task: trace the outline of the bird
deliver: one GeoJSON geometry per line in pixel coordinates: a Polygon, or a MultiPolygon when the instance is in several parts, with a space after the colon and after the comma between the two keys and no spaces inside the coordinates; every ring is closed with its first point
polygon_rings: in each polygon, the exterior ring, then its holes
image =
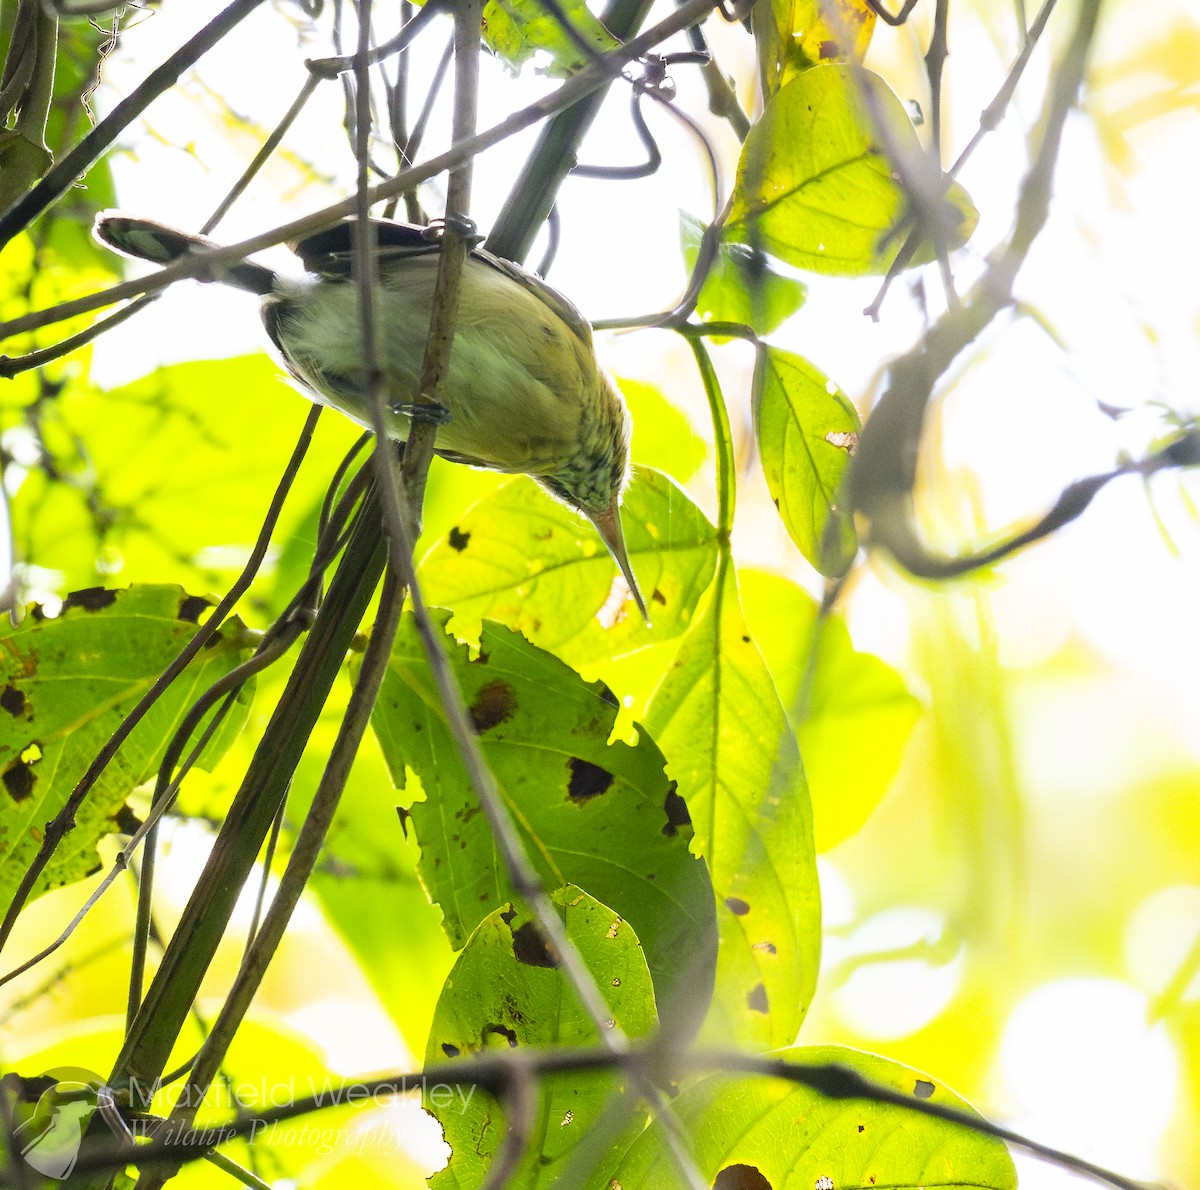
{"type": "MultiPolygon", "coordinates": [[[[529,475],[554,497],[591,521],[616,564],[644,621],[650,622],[625,543],[619,506],[630,475],[631,418],[619,388],[597,360],[589,323],[567,298],[525,268],[474,246],[463,267],[449,367],[437,393],[435,452],[448,460],[495,471],[529,475]]],[[[288,277],[251,260],[207,267],[200,275],[259,295],[265,330],[289,375],[310,398],[371,429],[360,329],[360,298],[353,270],[355,220],[346,220],[289,244],[303,268],[303,276],[288,277]]],[[[418,390],[441,247],[440,229],[374,218],[370,222],[377,262],[377,350],[390,439],[406,440],[417,405],[425,405],[418,390]]],[[[213,240],[151,220],[109,211],[98,214],[93,231],[99,241],[125,255],[163,265],[219,247],[213,240]]]]}

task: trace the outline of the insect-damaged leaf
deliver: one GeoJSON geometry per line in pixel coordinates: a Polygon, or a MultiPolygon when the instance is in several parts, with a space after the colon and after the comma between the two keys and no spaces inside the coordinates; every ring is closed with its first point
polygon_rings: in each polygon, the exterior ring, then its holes
{"type": "MultiPolygon", "coordinates": [[[[803,71],[773,97],[743,144],[727,237],[756,246],[798,268],[831,275],[852,276],[886,273],[911,227],[914,212],[902,186],[895,180],[890,151],[916,164],[923,153],[910,120],[896,96],[878,76],[861,69],[829,64],[803,71]]],[[[979,217],[965,190],[947,176],[943,199],[936,206],[946,250],[957,248],[969,238],[979,217]]],[[[936,256],[927,237],[918,247],[910,263],[926,263],[936,256]]]]}
{"type": "MultiPolygon", "coordinates": [[[[703,1177],[714,1186],[770,1187],[774,1190],[854,1190],[864,1187],[1014,1190],[1017,1175],[1003,1143],[957,1124],[894,1105],[863,1098],[832,1098],[811,1087],[771,1077],[716,1074],[689,1088],[672,1103],[690,1141],[689,1148],[703,1177]],[[721,1173],[736,1166],[743,1181],[723,1180],[721,1173]]],[[[826,1046],[786,1049],[773,1056],[811,1068],[835,1062],[894,1092],[971,1112],[964,1100],[915,1069],[883,1058],[842,1047],[826,1046]]],[[[685,1187],[656,1123],[632,1147],[613,1178],[625,1190],[674,1190],[685,1187]]]]}
{"type": "MultiPolygon", "coordinates": [[[[705,866],[688,851],[691,832],[657,746],[644,730],[635,746],[609,741],[616,717],[616,700],[602,683],[587,683],[563,663],[502,626],[484,622],[477,657],[472,660],[465,645],[450,646],[450,660],[467,703],[486,758],[531,856],[550,888],[575,883],[633,926],[645,951],[664,1023],[679,1025],[681,1017],[704,1011],[714,975],[715,926],[712,890],[705,866]]],[[[446,933],[457,949],[486,915],[513,897],[491,830],[453,744],[412,618],[404,617],[372,721],[395,781],[403,785],[406,764],[419,776],[426,798],[411,805],[411,822],[421,846],[420,875],[430,896],[442,909],[446,933]]],[[[436,621],[444,627],[450,613],[435,612],[436,621]]]]}
{"type": "MultiPolygon", "coordinates": [[[[90,762],[129,711],[197,631],[197,620],[210,603],[175,586],[162,585],[113,590],[94,588],[69,595],[58,618],[47,619],[36,609],[17,627],[0,620],[0,808],[0,904],[7,905],[39,847],[43,828],[64,806],[90,762]]],[[[35,894],[81,879],[100,866],[95,844],[108,832],[135,829],[123,802],[137,785],[155,775],[168,740],[186,709],[208,686],[250,655],[250,644],[240,620],[230,620],[150,710],[119,751],[75,815],[76,827],[67,833],[34,889],[35,894]]],[[[248,710],[250,687],[244,687],[238,704],[205,750],[200,763],[207,768],[216,763],[241,728],[248,710]]]]}
{"type": "Polygon", "coordinates": [[[681,644],[678,655],[653,698],[645,718],[670,758],[669,773],[677,780],[694,822],[696,849],[707,859],[719,905],[720,946],[715,1000],[705,1032],[710,1040],[747,1042],[763,1048],[793,1041],[814,990],[820,950],[820,912],[810,805],[796,740],[762,657],[745,628],[731,564],[714,587],[711,600],[681,644]]]}
{"type": "Polygon", "coordinates": [[[861,62],[867,50],[876,22],[876,14],[864,0],[769,0],[754,6],[752,20],[764,95],[770,96],[799,72],[826,62],[848,60],[861,62]]]}
{"type": "Polygon", "coordinates": [[[754,380],[754,411],[762,464],[769,491],[791,538],[808,561],[825,576],[838,577],[848,569],[857,551],[857,537],[851,516],[843,505],[840,488],[861,427],[857,413],[845,394],[804,358],[765,345],[759,352],[754,380]]]}
{"type": "MultiPolygon", "coordinates": [[[[529,915],[507,906],[494,910],[474,930],[450,974],[437,1005],[425,1058],[426,1066],[500,1047],[597,1045],[596,1028],[550,956],[538,928],[529,915]]],[[[645,1111],[632,1110],[600,1149],[591,1147],[612,1113],[613,1097],[629,1081],[614,1071],[565,1072],[537,1080],[537,1117],[530,1130],[530,1143],[509,1183],[528,1189],[565,1185],[607,1187],[607,1172],[645,1125],[645,1111]],[[587,1182],[573,1162],[586,1157],[587,1182]],[[585,1139],[589,1147],[585,1154],[576,1150],[585,1139]]],[[[574,886],[566,886],[551,894],[567,934],[595,981],[616,1025],[629,1037],[645,1036],[657,1026],[653,988],[643,951],[631,926],[610,909],[574,886]]],[[[462,1086],[462,1095],[426,1097],[426,1106],[438,1117],[453,1154],[449,1167],[432,1178],[432,1186],[465,1189],[481,1185],[504,1136],[500,1104],[486,1092],[462,1086]]]]}
{"type": "Polygon", "coordinates": [[[639,467],[624,500],[621,513],[629,555],[648,604],[653,627],[647,628],[636,610],[614,565],[593,528],[526,478],[510,482],[476,504],[421,561],[418,576],[427,600],[455,610],[454,630],[469,637],[480,618],[500,621],[574,665],[621,655],[682,634],[712,576],[716,560],[716,535],[712,524],[681,489],[663,473],[639,467]]]}
{"type": "MultiPolygon", "coordinates": [[[[483,34],[488,45],[505,63],[514,74],[532,57],[540,51],[548,55],[550,64],[544,71],[548,76],[563,78],[579,71],[589,63],[587,57],[562,25],[557,13],[553,13],[535,0],[488,0],[483,12],[483,34]]],[[[559,11],[597,54],[617,48],[618,43],[599,20],[590,12],[583,0],[566,0],[559,11]]]]}

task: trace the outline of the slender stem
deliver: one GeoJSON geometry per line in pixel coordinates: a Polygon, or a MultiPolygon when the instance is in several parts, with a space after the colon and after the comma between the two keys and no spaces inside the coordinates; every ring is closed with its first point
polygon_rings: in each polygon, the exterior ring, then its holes
{"type": "Polygon", "coordinates": [[[708,401],[713,424],[714,441],[717,458],[718,504],[717,540],[727,547],[731,536],[735,510],[736,488],[736,473],[732,443],[732,430],[720,385],[708,351],[699,334],[687,334],[687,339],[694,355],[708,401]]]}
{"type": "Polygon", "coordinates": [[[266,553],[285,500],[309,446],[319,414],[319,407],[314,407],[309,414],[270,503],[253,550],[241,574],[198,631],[125,718],[79,780],[63,808],[45,828],[39,851],[23,876],[0,927],[0,951],[7,941],[24,904],[61,840],[75,826],[75,816],[85,798],[136,726],[166,689],[211,639],[252,581],[266,553]]]}
{"type": "Polygon", "coordinates": [[[287,689],[279,702],[231,806],[211,854],[118,1057],[110,1082],[117,1088],[128,1088],[135,1082],[143,1092],[153,1087],[162,1071],[184,1019],[226,929],[238,895],[251,870],[348,648],[384,567],[385,547],[379,536],[378,503],[369,495],[358,512],[356,525],[326,599],[304,643],[287,689]]]}
{"type": "MultiPolygon", "coordinates": [[[[737,1050],[710,1049],[693,1051],[683,1056],[684,1068],[697,1074],[730,1073],[777,1079],[808,1088],[827,1099],[879,1102],[919,1115],[947,1121],[973,1133],[997,1138],[1044,1161],[1119,1190],[1152,1190],[1151,1186],[1042,1143],[971,1112],[930,1099],[922,1099],[868,1079],[852,1067],[836,1063],[795,1063],[783,1058],[756,1055],[737,1050]]],[[[599,1047],[498,1050],[429,1066],[414,1072],[395,1073],[353,1084],[363,1098],[404,1095],[434,1085],[477,1088],[499,1097],[520,1078],[541,1077],[557,1073],[639,1068],[651,1075],[659,1071],[657,1063],[661,1055],[651,1043],[617,1056],[599,1047]]],[[[122,1168],[126,1163],[178,1165],[181,1160],[198,1159],[215,1144],[253,1135],[268,1126],[307,1115],[340,1101],[326,1089],[320,1096],[305,1097],[213,1128],[207,1136],[202,1131],[137,1147],[113,1144],[81,1152],[76,1169],[85,1172],[122,1168]]]]}
{"type": "Polygon", "coordinates": [[[264,0],[234,0],[229,6],[151,73],[103,119],[25,195],[0,216],[0,248],[68,191],[76,182],[115,142],[118,136],[159,96],[177,83],[181,75],[261,4],[264,0]]]}
{"type": "MultiPolygon", "coordinates": [[[[1082,0],[1069,46],[1056,72],[1041,123],[1043,138],[1020,190],[1014,230],[1008,242],[995,251],[984,274],[960,308],[948,311],[913,350],[893,363],[889,388],[866,423],[849,474],[850,501],[869,520],[871,541],[887,550],[907,571],[929,577],[949,577],[990,563],[1078,516],[1103,484],[1130,469],[1126,467],[1067,487],[1054,508],[1034,529],[979,555],[950,558],[929,552],[920,540],[913,517],[912,494],[916,479],[918,448],[927,406],[937,381],[963,349],[977,337],[1001,309],[1010,304],[1016,276],[1048,217],[1051,185],[1068,114],[1076,102],[1099,17],[1102,0],[1082,0]]],[[[1173,465],[1173,446],[1132,469],[1173,465]]]]}
{"type": "MultiPolygon", "coordinates": [[[[417,184],[448,170],[556,113],[576,104],[595,90],[606,85],[623,64],[638,57],[669,36],[703,19],[713,6],[713,0],[688,0],[653,28],[605,55],[605,69],[595,65],[566,81],[561,87],[480,133],[369,189],[370,204],[404,193],[417,184]]],[[[235,244],[189,253],[187,257],[143,277],[114,285],[100,292],[0,323],[0,339],[85,313],[144,293],[158,291],[175,282],[204,274],[236,262],[257,251],[309,235],[358,212],[358,198],[350,198],[235,244]]]]}
{"type": "MultiPolygon", "coordinates": [[[[351,697],[312,804],[294,844],[276,894],[249,946],[217,1019],[193,1063],[186,1087],[170,1120],[174,1125],[189,1125],[216,1074],[290,922],[292,916],[314,868],[334,816],[369,719],[390,655],[404,600],[405,589],[392,570],[387,571],[375,623],[351,697]]],[[[152,1180],[146,1189],[160,1183],[152,1180]]]]}

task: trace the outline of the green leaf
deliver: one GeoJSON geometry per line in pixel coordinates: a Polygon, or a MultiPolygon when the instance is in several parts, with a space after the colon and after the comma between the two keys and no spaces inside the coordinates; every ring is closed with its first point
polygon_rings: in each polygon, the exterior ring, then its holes
{"type": "Polygon", "coordinates": [[[796,741],[762,657],[743,623],[733,569],[727,564],[707,607],[683,641],[648,710],[646,722],[670,760],[668,766],[693,817],[696,849],[708,862],[717,899],[720,936],[716,999],[705,1030],[710,1040],[745,1042],[763,1048],[793,1041],[814,989],[820,953],[820,912],[810,806],[796,741]]]}
{"type": "MultiPolygon", "coordinates": [[[[633,925],[644,948],[664,1021],[677,1027],[705,1008],[713,974],[715,931],[712,889],[704,864],[689,853],[690,826],[685,806],[665,774],[662,754],[644,730],[635,746],[609,741],[616,718],[616,700],[602,683],[587,683],[560,661],[501,626],[484,623],[478,656],[472,661],[465,646],[450,646],[450,661],[479,733],[482,750],[521,832],[527,851],[551,888],[575,883],[633,925]]],[[[429,895],[442,909],[446,932],[456,949],[487,914],[513,897],[502,859],[455,748],[411,617],[404,617],[372,721],[396,784],[403,785],[406,764],[418,774],[426,797],[412,806],[411,816],[422,851],[419,871],[429,895]]],[[[444,627],[448,611],[435,614],[444,627]]]]}
{"type": "MultiPolygon", "coordinates": [[[[46,620],[36,609],[17,627],[0,620],[0,780],[0,904],[7,904],[38,849],[44,825],[60,811],[92,759],[134,705],[196,632],[196,623],[209,601],[187,595],[181,588],[163,585],[113,590],[94,588],[69,596],[59,617],[46,620]]],[[[122,804],[137,785],[155,775],[170,736],[196,697],[251,654],[244,627],[235,619],[228,622],[141,721],[77,812],[74,827],[66,836],[35,886],[34,895],[80,879],[99,869],[96,843],[123,822],[122,804]]],[[[202,755],[201,765],[212,768],[245,722],[251,690],[245,686],[237,704],[202,755]]]]}
{"type": "Polygon", "coordinates": [[[759,62],[763,93],[769,97],[800,72],[825,62],[847,60],[861,62],[868,48],[876,22],[876,14],[864,0],[771,0],[753,7],[752,21],[759,62]]]}
{"type": "MultiPolygon", "coordinates": [[[[30,468],[11,500],[14,540],[23,561],[60,574],[67,589],[121,577],[176,581],[193,590],[222,589],[242,566],[260,529],[263,515],[309,409],[309,402],[280,383],[279,368],[264,355],[174,365],[107,392],[75,382],[37,408],[38,445],[48,464],[30,468]]],[[[305,512],[320,500],[336,462],[358,432],[347,420],[326,414],[281,518],[277,540],[285,540],[301,523],[305,512]]],[[[260,597],[275,594],[270,560],[252,589],[260,597]]],[[[2,424],[24,426],[24,411],[10,411],[2,424]]]]}
{"type": "MultiPolygon", "coordinates": [[[[899,153],[915,155],[923,152],[905,109],[883,80],[868,71],[831,64],[814,67],[796,76],[773,97],[743,145],[727,235],[753,245],[797,267],[824,274],[854,276],[885,273],[896,256],[913,216],[906,195],[893,176],[893,167],[883,148],[888,143],[899,153]],[[887,142],[875,132],[874,118],[888,131],[887,142]],[[864,108],[860,88],[870,95],[870,116],[864,108]]],[[[946,249],[961,247],[973,232],[978,214],[962,186],[946,177],[946,249]]],[[[910,263],[926,263],[935,256],[932,244],[921,243],[910,263]]]]}
{"type": "Polygon", "coordinates": [[[664,474],[640,468],[624,499],[621,513],[629,553],[650,610],[652,626],[647,628],[628,599],[614,609],[612,601],[616,568],[592,527],[529,479],[515,479],[475,505],[423,559],[417,574],[428,602],[455,609],[454,630],[462,637],[474,636],[481,618],[504,623],[574,666],[626,653],[683,633],[701,596],[711,581],[716,559],[715,529],[689,498],[664,474]]]}
{"type": "Polygon", "coordinates": [[[835,613],[817,621],[817,603],[807,592],[785,577],[764,572],[739,572],[746,619],[763,652],[797,736],[812,801],[816,850],[823,853],[856,832],[888,791],[921,710],[921,703],[908,689],[901,675],[876,656],[856,651],[843,618],[835,613]]]}
{"type": "Polygon", "coordinates": [[[754,409],[760,456],[769,491],[791,538],[808,561],[827,577],[840,577],[850,566],[857,551],[857,536],[851,515],[843,506],[841,487],[861,426],[856,410],[844,393],[806,359],[766,345],[759,350],[754,379],[754,409]]]}
{"type": "MultiPolygon", "coordinates": [[[[510,905],[494,910],[476,927],[451,972],[437,1006],[425,1060],[428,1067],[450,1056],[477,1054],[496,1047],[597,1045],[597,1031],[571,987],[553,964],[536,923],[510,905]]],[[[528,1190],[561,1185],[605,1187],[610,1169],[645,1126],[644,1111],[630,1112],[597,1153],[593,1134],[627,1081],[610,1071],[564,1072],[538,1080],[536,1118],[529,1131],[530,1142],[508,1183],[528,1190]],[[574,1164],[580,1144],[587,1144],[587,1180],[581,1180],[574,1164]],[[563,1178],[566,1169],[575,1169],[575,1177],[563,1178]]],[[[571,942],[596,981],[616,1024],[630,1037],[646,1036],[657,1026],[653,989],[645,958],[633,929],[609,908],[572,885],[552,893],[571,942]]],[[[448,1086],[425,1092],[426,1105],[437,1115],[452,1151],[449,1168],[430,1179],[434,1189],[479,1187],[505,1135],[500,1106],[489,1093],[462,1085],[451,1097],[448,1086]]]]}
{"type": "MultiPolygon", "coordinates": [[[[551,77],[564,78],[583,69],[590,61],[558,21],[538,0],[488,0],[483,12],[483,31],[485,41],[515,75],[532,56],[541,51],[549,55],[550,64],[543,72],[551,77]]],[[[617,48],[618,43],[581,0],[565,0],[560,9],[574,28],[597,54],[617,48]]]]}
{"type": "MultiPolygon", "coordinates": [[[[721,244],[697,301],[696,309],[702,320],[739,323],[748,326],[759,335],[768,335],[802,306],[807,296],[807,287],[800,281],[782,276],[772,268],[768,256],[751,246],[726,239],[721,244]]],[[[695,266],[704,229],[702,222],[684,212],[680,212],[682,244],[685,262],[690,272],[695,266]]]]}
{"type": "MultiPolygon", "coordinates": [[[[712,1184],[736,1186],[769,1186],[774,1190],[841,1190],[864,1187],[1014,1190],[1017,1174],[1002,1142],[947,1121],[872,1100],[829,1098],[812,1088],[773,1078],[716,1073],[675,1098],[673,1106],[690,1139],[692,1153],[706,1182],[732,1167],[745,1167],[712,1184]]],[[[837,1046],[787,1049],[776,1056],[804,1066],[838,1063],[881,1085],[919,1100],[972,1111],[963,1099],[917,1070],[883,1058],[837,1046]]],[[[660,1126],[653,1126],[630,1150],[613,1179],[625,1190],[671,1190],[684,1185],[664,1144],[660,1126]]]]}
{"type": "Polygon", "coordinates": [[[640,476],[642,467],[658,469],[680,484],[690,481],[704,462],[710,447],[696,432],[686,414],[669,401],[659,389],[641,381],[619,377],[617,383],[631,413],[634,430],[631,443],[631,456],[640,476]]]}

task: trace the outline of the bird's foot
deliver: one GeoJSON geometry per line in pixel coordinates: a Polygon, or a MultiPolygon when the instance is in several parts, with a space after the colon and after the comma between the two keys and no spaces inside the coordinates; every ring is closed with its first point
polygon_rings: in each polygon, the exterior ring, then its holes
{"type": "Polygon", "coordinates": [[[454,215],[447,218],[434,218],[423,231],[423,238],[435,242],[441,242],[447,230],[466,241],[468,248],[474,248],[486,238],[479,233],[476,223],[465,216],[454,215]]]}
{"type": "Polygon", "coordinates": [[[415,403],[397,403],[390,406],[392,412],[409,417],[413,423],[426,422],[439,426],[447,424],[451,419],[451,412],[447,406],[439,402],[426,401],[415,403]]]}

